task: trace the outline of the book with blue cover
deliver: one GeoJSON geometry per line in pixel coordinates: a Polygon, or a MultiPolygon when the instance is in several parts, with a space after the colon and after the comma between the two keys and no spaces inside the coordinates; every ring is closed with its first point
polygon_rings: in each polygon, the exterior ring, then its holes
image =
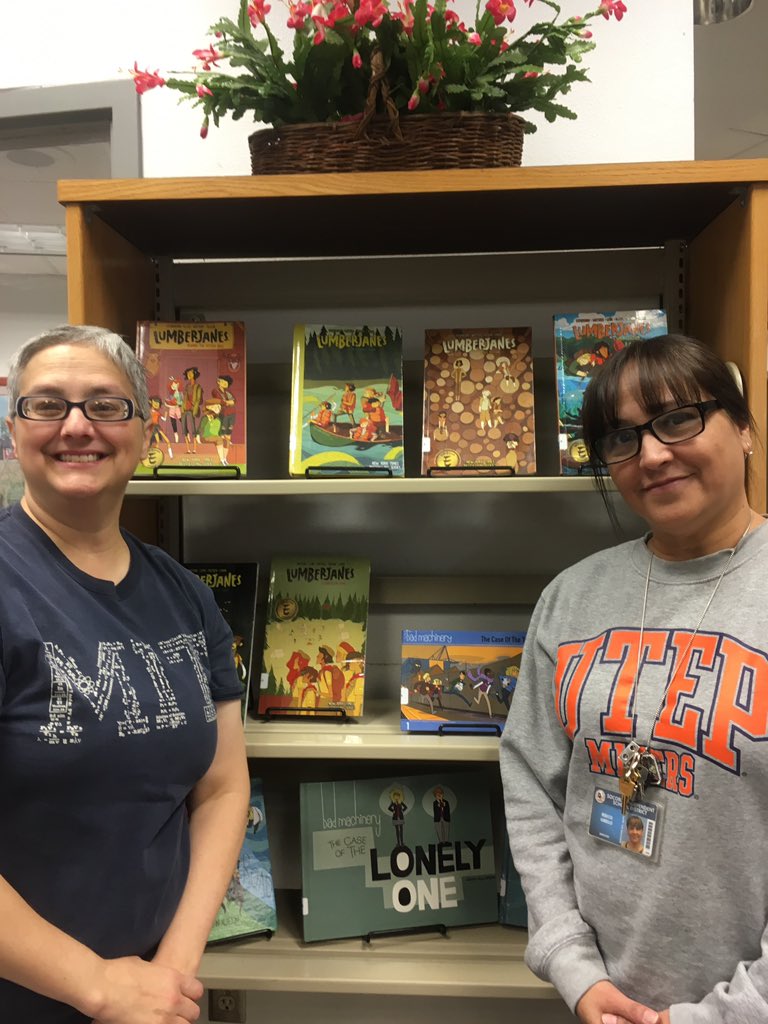
{"type": "Polygon", "coordinates": [[[659,309],[603,312],[559,313],[554,315],[555,360],[558,406],[560,466],[562,475],[592,475],[584,442],[581,415],[584,393],[594,372],[612,356],[630,344],[668,333],[666,311],[659,309]]]}
{"type": "Polygon", "coordinates": [[[300,786],[303,932],[306,942],[439,925],[447,927],[498,921],[496,877],[487,778],[483,773],[469,770],[423,775],[393,775],[386,778],[305,783],[300,786]]]}
{"type": "Polygon", "coordinates": [[[500,732],[506,722],[519,673],[525,633],[490,630],[484,631],[425,630],[405,629],[402,633],[401,656],[401,730],[411,732],[439,732],[448,729],[500,732]]]}
{"type": "Polygon", "coordinates": [[[250,801],[243,843],[233,877],[230,882],[208,939],[209,943],[226,942],[266,932],[275,932],[277,927],[277,917],[262,783],[260,779],[252,779],[250,801]]]}

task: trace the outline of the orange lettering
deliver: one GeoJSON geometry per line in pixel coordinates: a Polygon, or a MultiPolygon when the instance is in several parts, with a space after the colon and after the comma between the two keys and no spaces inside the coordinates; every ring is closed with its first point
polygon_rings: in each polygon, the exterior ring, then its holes
{"type": "MultiPolygon", "coordinates": [[[[626,735],[634,735],[634,718],[630,716],[630,710],[633,703],[637,668],[639,634],[637,630],[617,630],[610,631],[604,657],[605,662],[621,662],[620,669],[610,696],[610,702],[607,712],[601,716],[601,730],[603,734],[626,735]]],[[[643,637],[643,660],[660,663],[664,660],[667,635],[667,631],[645,631],[643,637]]]]}
{"type": "Polygon", "coordinates": [[[721,637],[722,668],[715,698],[711,724],[704,739],[702,751],[705,757],[717,762],[733,772],[739,772],[740,751],[733,745],[734,733],[739,732],[755,740],[768,738],[768,664],[764,655],[741,644],[726,635],[721,637]]]}
{"type": "Polygon", "coordinates": [[[587,641],[559,644],[555,672],[555,702],[556,712],[567,735],[572,739],[579,727],[578,715],[579,705],[582,691],[593,666],[596,655],[604,643],[604,634],[587,641]]]}
{"type": "Polygon", "coordinates": [[[691,644],[691,632],[674,631],[669,641],[676,652],[672,668],[673,677],[665,698],[664,706],[653,731],[653,737],[658,741],[671,743],[696,751],[702,715],[701,709],[683,705],[682,714],[677,711],[682,697],[694,695],[701,677],[692,671],[692,667],[710,671],[714,668],[718,637],[711,635],[699,635],[691,644]],[[690,643],[685,663],[681,662],[690,643]]]}
{"type": "Polygon", "coordinates": [[[615,775],[616,772],[612,762],[611,753],[614,745],[609,741],[604,740],[596,741],[593,739],[586,739],[585,744],[590,761],[590,771],[594,773],[615,775]]]}

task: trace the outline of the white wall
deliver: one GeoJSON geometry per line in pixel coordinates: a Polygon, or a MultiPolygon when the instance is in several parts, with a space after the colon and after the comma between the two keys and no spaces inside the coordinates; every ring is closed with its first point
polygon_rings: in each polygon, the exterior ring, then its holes
{"type": "MultiPolygon", "coordinates": [[[[527,165],[645,161],[694,158],[692,10],[690,0],[626,0],[628,11],[621,23],[600,18],[593,24],[597,49],[585,58],[592,82],[576,85],[567,102],[578,112],[578,120],[544,124],[537,134],[526,138],[524,160],[527,165]]],[[[0,4],[0,38],[28,41],[24,46],[6,46],[0,68],[0,88],[71,83],[119,78],[138,60],[139,66],[180,71],[191,66],[191,50],[207,44],[206,29],[219,15],[237,13],[237,0],[72,0],[65,4],[36,4],[0,4]]],[[[205,141],[199,139],[200,115],[188,102],[177,107],[178,94],[157,89],[143,96],[144,166],[146,176],[249,174],[247,136],[254,126],[243,121],[213,130],[205,141]]],[[[284,25],[286,6],[279,0],[273,0],[269,21],[284,39],[291,33],[284,25]]],[[[566,14],[580,14],[591,5],[583,0],[561,0],[566,14]]],[[[475,0],[457,0],[456,8],[468,22],[474,20],[475,0]]],[[[517,25],[523,25],[532,15],[520,0],[517,25]]]]}

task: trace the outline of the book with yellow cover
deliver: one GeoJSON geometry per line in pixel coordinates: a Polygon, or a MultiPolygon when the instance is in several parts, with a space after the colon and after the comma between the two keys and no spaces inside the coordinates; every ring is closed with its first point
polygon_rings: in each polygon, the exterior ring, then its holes
{"type": "Polygon", "coordinates": [[[141,321],[137,323],[137,355],[145,367],[149,390],[152,433],[148,455],[137,467],[136,476],[152,476],[155,467],[210,470],[221,466],[238,467],[241,474],[246,474],[246,346],[243,322],[175,322],[141,321]]]}

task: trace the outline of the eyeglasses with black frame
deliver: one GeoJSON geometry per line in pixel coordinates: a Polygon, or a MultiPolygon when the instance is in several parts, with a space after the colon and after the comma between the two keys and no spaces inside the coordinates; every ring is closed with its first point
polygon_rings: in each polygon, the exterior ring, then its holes
{"type": "Polygon", "coordinates": [[[720,407],[720,402],[715,399],[687,404],[667,411],[653,417],[646,422],[635,426],[626,426],[609,432],[595,441],[594,446],[595,453],[602,464],[610,465],[626,461],[633,458],[640,452],[643,432],[648,431],[660,442],[667,445],[672,445],[691,439],[704,431],[706,424],[706,413],[720,407]]]}
{"type": "Polygon", "coordinates": [[[138,414],[132,400],[116,396],[97,396],[79,402],[68,400],[60,396],[41,395],[19,396],[15,409],[17,415],[23,419],[37,421],[58,421],[65,420],[74,408],[79,408],[87,420],[111,423],[128,421],[138,414]]]}

